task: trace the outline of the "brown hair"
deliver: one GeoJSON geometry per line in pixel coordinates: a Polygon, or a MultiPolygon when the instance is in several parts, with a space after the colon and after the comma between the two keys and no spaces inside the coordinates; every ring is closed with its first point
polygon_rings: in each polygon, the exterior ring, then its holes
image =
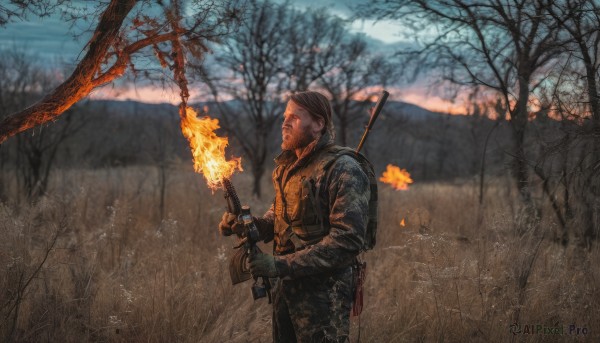
{"type": "Polygon", "coordinates": [[[324,127],[322,134],[327,130],[333,139],[335,133],[332,120],[332,109],[329,100],[321,93],[314,91],[306,91],[294,93],[289,98],[295,103],[308,111],[311,116],[315,119],[322,118],[324,121],[324,127]]]}

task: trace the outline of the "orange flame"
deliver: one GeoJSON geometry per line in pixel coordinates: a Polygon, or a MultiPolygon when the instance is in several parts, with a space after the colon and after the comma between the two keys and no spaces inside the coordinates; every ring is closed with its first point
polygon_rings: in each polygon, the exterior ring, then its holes
{"type": "Polygon", "coordinates": [[[197,113],[190,107],[186,107],[186,115],[181,117],[181,127],[183,135],[188,139],[194,160],[194,168],[197,173],[202,173],[207,181],[208,186],[213,190],[222,186],[223,179],[230,178],[233,173],[236,169],[242,171],[241,162],[241,158],[234,158],[228,161],[225,158],[225,149],[228,144],[228,137],[218,137],[214,131],[219,128],[218,120],[206,116],[203,118],[197,118],[197,113]]]}
{"type": "Polygon", "coordinates": [[[405,227],[406,226],[405,221],[405,220],[403,217],[400,222],[400,226],[405,227]]]}
{"type": "Polygon", "coordinates": [[[400,169],[399,167],[388,164],[386,169],[383,173],[379,180],[383,182],[391,185],[394,189],[399,190],[407,190],[409,184],[413,183],[409,173],[404,169],[400,169]]]}

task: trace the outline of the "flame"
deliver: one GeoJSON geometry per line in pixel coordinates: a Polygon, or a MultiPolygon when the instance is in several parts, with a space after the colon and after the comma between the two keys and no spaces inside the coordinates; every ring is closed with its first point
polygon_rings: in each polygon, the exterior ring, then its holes
{"type": "Polygon", "coordinates": [[[400,222],[400,226],[403,227],[407,224],[405,224],[405,220],[403,217],[402,220],[400,222]]]}
{"type": "MultiPolygon", "coordinates": [[[[207,181],[208,186],[213,190],[222,186],[223,179],[230,178],[233,173],[236,169],[242,171],[241,162],[241,158],[234,158],[228,161],[225,158],[225,149],[228,144],[228,137],[218,137],[214,131],[219,128],[218,120],[206,116],[202,118],[197,118],[197,113],[190,107],[186,107],[185,116],[181,116],[181,127],[183,135],[188,139],[192,153],[194,162],[194,168],[197,173],[202,173],[207,181]]],[[[203,113],[207,113],[206,107],[203,113]]]]}
{"type": "Polygon", "coordinates": [[[383,182],[391,185],[394,189],[399,190],[407,190],[409,184],[413,183],[409,173],[404,169],[400,169],[399,167],[388,164],[386,169],[379,180],[383,182]]]}

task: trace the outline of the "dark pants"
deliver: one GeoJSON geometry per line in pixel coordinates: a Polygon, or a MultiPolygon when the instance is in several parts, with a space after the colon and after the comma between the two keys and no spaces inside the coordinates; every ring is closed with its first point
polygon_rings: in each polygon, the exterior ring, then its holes
{"type": "Polygon", "coordinates": [[[315,275],[293,280],[275,280],[273,290],[273,341],[284,343],[292,342],[305,343],[338,342],[345,342],[349,340],[350,316],[353,292],[352,267],[345,267],[332,273],[315,275]]]}

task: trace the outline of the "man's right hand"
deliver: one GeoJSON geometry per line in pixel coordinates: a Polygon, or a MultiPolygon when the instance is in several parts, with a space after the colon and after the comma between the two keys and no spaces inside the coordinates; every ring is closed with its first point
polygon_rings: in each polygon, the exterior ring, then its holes
{"type": "Polygon", "coordinates": [[[219,225],[219,230],[222,236],[229,236],[235,234],[239,235],[243,233],[244,225],[237,223],[237,216],[229,212],[225,212],[219,225]]]}

